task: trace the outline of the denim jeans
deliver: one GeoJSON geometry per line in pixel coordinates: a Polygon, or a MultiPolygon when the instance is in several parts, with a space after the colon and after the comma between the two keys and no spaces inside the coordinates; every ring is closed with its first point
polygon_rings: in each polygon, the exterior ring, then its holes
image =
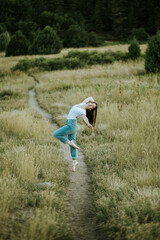
{"type": "MultiPolygon", "coordinates": [[[[76,139],[76,133],[78,128],[77,127],[77,120],[75,119],[68,119],[66,122],[65,126],[62,127],[56,130],[53,134],[54,137],[58,139],[63,143],[65,144],[69,141],[73,140],[75,143],[76,139]],[[67,135],[69,137],[64,137],[67,135]]],[[[71,146],[70,147],[70,151],[72,159],[77,159],[77,150],[71,146]]]]}

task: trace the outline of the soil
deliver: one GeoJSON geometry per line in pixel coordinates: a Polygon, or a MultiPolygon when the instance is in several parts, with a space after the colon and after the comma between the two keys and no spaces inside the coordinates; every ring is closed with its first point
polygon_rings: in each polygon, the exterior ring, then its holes
{"type": "MultiPolygon", "coordinates": [[[[67,194],[66,207],[67,205],[67,214],[69,221],[73,234],[74,240],[95,240],[99,238],[96,233],[96,225],[94,219],[94,209],[92,203],[93,202],[91,186],[91,181],[88,172],[87,167],[84,161],[84,157],[81,151],[78,149],[78,160],[79,164],[75,172],[70,171],[70,182],[67,194]]],[[[51,126],[53,131],[59,127],[51,122],[51,115],[49,114],[40,107],[37,101],[35,91],[34,89],[29,91],[29,103],[34,110],[36,111],[42,116],[50,120],[51,126]]],[[[61,143],[60,149],[64,154],[65,159],[69,162],[69,168],[72,169],[72,163],[68,145],[61,143]]]]}

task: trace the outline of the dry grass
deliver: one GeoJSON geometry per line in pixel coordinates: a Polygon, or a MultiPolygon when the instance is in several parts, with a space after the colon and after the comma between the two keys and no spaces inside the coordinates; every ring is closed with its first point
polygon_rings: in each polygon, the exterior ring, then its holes
{"type": "Polygon", "coordinates": [[[43,119],[39,119],[35,120],[31,113],[29,109],[24,109],[26,110],[20,111],[14,110],[9,112],[5,112],[1,114],[0,122],[0,126],[3,131],[5,131],[5,134],[8,135],[15,135],[18,137],[28,138],[32,138],[34,137],[36,139],[42,138],[43,134],[45,136],[47,132],[48,136],[50,131],[50,125],[46,126],[46,121],[43,119]]]}
{"type": "Polygon", "coordinates": [[[133,240],[142,239],[159,239],[160,232],[159,224],[160,220],[159,215],[160,183],[160,177],[159,173],[160,169],[159,159],[160,155],[159,145],[160,125],[160,103],[159,86],[155,86],[155,75],[149,75],[145,74],[143,62],[116,63],[105,66],[98,66],[87,69],[83,69],[75,71],[61,71],[41,73],[36,75],[42,84],[37,88],[39,100],[42,106],[51,112],[59,125],[64,124],[66,116],[71,106],[81,101],[88,96],[92,95],[98,103],[98,114],[96,127],[94,131],[91,131],[82,125],[82,121],[79,121],[80,128],[77,136],[78,142],[82,148],[91,173],[95,198],[96,213],[98,222],[106,234],[108,239],[118,239],[116,240],[129,239],[133,240]]]}
{"type": "MultiPolygon", "coordinates": [[[[86,50],[88,51],[92,51],[96,50],[101,52],[108,51],[108,50],[111,51],[120,51],[127,52],[128,50],[129,44],[123,44],[125,45],[118,44],[116,45],[107,46],[101,47],[90,47],[78,48],[78,50],[82,51],[86,50]]],[[[145,44],[141,44],[140,47],[143,54],[146,50],[147,45],[145,44]]],[[[68,51],[67,49],[62,50],[67,53],[68,51]]],[[[74,50],[76,49],[70,48],[69,51],[72,50],[74,50]]]]}
{"type": "MultiPolygon", "coordinates": [[[[47,58],[54,58],[61,57],[67,54],[69,51],[74,50],[84,51],[85,50],[91,51],[96,50],[102,52],[110,50],[111,51],[128,51],[128,44],[122,45],[118,44],[120,45],[109,46],[101,47],[95,48],[97,47],[83,48],[77,48],[79,49],[73,48],[63,49],[59,54],[43,55],[33,55],[25,56],[25,57],[29,59],[42,57],[47,58]]],[[[4,53],[0,53],[0,72],[1,72],[5,73],[10,71],[12,67],[16,65],[16,62],[17,64],[19,60],[24,59],[24,56],[11,57],[5,57],[5,53],[3,52],[4,53]]],[[[142,53],[144,53],[146,49],[146,44],[140,45],[142,53]]]]}
{"type": "Polygon", "coordinates": [[[68,165],[59,152],[57,142],[53,140],[51,126],[47,120],[43,119],[32,110],[28,105],[28,89],[34,86],[33,80],[24,74],[17,73],[13,75],[5,75],[0,78],[1,89],[0,93],[1,98],[0,119],[0,154],[0,207],[0,239],[6,239],[19,240],[23,239],[30,240],[47,240],[59,237],[62,239],[71,239],[71,235],[65,214],[65,207],[64,203],[66,191],[69,181],[68,165]],[[36,187],[39,182],[51,182],[51,187],[36,187]]]}
{"type": "MultiPolygon", "coordinates": [[[[146,75],[143,61],[126,63],[116,62],[110,65],[93,67],[79,70],[37,73],[36,76],[42,84],[37,87],[38,99],[41,105],[51,113],[59,125],[64,124],[68,111],[73,104],[80,102],[85,98],[92,95],[98,103],[98,115],[95,130],[91,132],[79,119],[79,131],[77,137],[78,141],[85,155],[91,176],[94,190],[94,200],[97,222],[98,226],[102,228],[108,239],[126,240],[152,240],[159,239],[160,233],[160,213],[160,189],[159,162],[160,152],[159,148],[160,124],[160,104],[159,85],[155,85],[155,75],[146,75]]],[[[64,200],[69,180],[67,163],[63,159],[58,150],[59,145],[52,137],[50,126],[48,122],[37,115],[28,106],[28,90],[34,86],[33,79],[19,72],[12,74],[9,71],[12,65],[22,57],[6,58],[0,54],[2,74],[0,78],[0,98],[1,102],[0,111],[0,126],[1,130],[0,137],[0,158],[1,162],[0,169],[0,234],[2,239],[21,240],[19,239],[33,240],[68,239],[72,239],[65,214],[64,200]],[[38,189],[35,184],[46,181],[52,183],[51,187],[38,189]]],[[[116,50],[125,50],[128,46],[111,46],[116,50]]],[[[99,48],[100,51],[108,50],[106,48],[99,48]]],[[[60,54],[65,54],[67,50],[63,50],[60,54]]]]}

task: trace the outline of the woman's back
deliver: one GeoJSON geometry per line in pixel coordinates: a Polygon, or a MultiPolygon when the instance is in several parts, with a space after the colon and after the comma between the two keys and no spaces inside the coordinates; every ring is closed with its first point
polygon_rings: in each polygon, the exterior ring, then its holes
{"type": "Polygon", "coordinates": [[[81,116],[82,115],[86,115],[86,110],[83,108],[80,107],[86,104],[82,102],[82,103],[74,105],[69,112],[67,119],[76,119],[76,118],[81,116]]]}

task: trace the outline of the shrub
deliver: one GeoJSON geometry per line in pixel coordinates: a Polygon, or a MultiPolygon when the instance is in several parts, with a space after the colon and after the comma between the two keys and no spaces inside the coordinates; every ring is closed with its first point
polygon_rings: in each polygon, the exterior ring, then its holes
{"type": "Polygon", "coordinates": [[[138,41],[135,39],[133,39],[128,49],[129,53],[129,57],[134,60],[139,57],[140,57],[141,53],[140,47],[138,41]]]}
{"type": "Polygon", "coordinates": [[[44,62],[40,65],[40,68],[44,70],[50,70],[48,71],[57,70],[70,69],[81,68],[82,66],[82,64],[79,59],[75,58],[69,58],[71,59],[63,58],[58,58],[54,59],[49,59],[44,62]]]}
{"type": "Polygon", "coordinates": [[[25,59],[21,60],[17,63],[15,67],[12,68],[13,71],[18,70],[22,71],[26,71],[30,69],[31,67],[32,69],[32,61],[28,59],[25,59]]]}
{"type": "Polygon", "coordinates": [[[69,51],[67,55],[64,57],[68,58],[72,58],[76,57],[80,59],[82,61],[84,61],[85,60],[86,62],[86,58],[88,58],[90,54],[89,51],[85,51],[71,50],[73,51],[69,51]]]}
{"type": "Polygon", "coordinates": [[[27,71],[28,69],[37,67],[40,69],[50,71],[55,70],[70,69],[81,68],[87,66],[98,64],[107,64],[111,63],[115,61],[123,60],[126,61],[129,57],[128,58],[128,53],[124,53],[119,51],[117,52],[113,52],[107,51],[103,53],[102,52],[94,51],[79,51],[75,50],[74,51],[70,51],[67,55],[61,58],[55,58],[51,59],[39,58],[31,60],[28,59],[20,60],[12,70],[16,70],[27,71]]]}
{"type": "Polygon", "coordinates": [[[138,28],[140,29],[133,28],[131,32],[131,36],[130,36],[132,39],[135,38],[139,41],[147,41],[149,36],[145,29],[143,28],[138,28]]]}
{"type": "Polygon", "coordinates": [[[1,34],[0,35],[0,51],[5,51],[10,39],[10,36],[8,32],[7,31],[1,34]]]}
{"type": "Polygon", "coordinates": [[[34,41],[33,42],[32,46],[30,48],[30,53],[33,54],[54,54],[59,53],[62,48],[62,43],[55,31],[51,28],[52,27],[47,26],[41,31],[39,31],[34,41]]]}
{"type": "Polygon", "coordinates": [[[150,38],[146,52],[145,61],[145,68],[147,72],[153,73],[160,72],[160,33],[156,33],[158,34],[150,38]]]}
{"type": "Polygon", "coordinates": [[[19,63],[12,69],[15,70],[27,71],[28,69],[37,67],[40,69],[50,71],[54,70],[71,69],[81,68],[86,66],[98,64],[108,64],[113,62],[117,60],[126,60],[128,59],[128,55],[127,53],[117,52],[110,52],[110,51],[102,53],[97,51],[79,51],[75,50],[77,51],[71,51],[65,56],[61,58],[57,58],[49,59],[41,58],[30,60],[28,59],[20,60],[19,63]]]}
{"type": "Polygon", "coordinates": [[[94,32],[90,32],[88,35],[88,46],[91,46],[95,47],[99,45],[100,45],[100,39],[99,39],[97,34],[94,32]]]}
{"type": "Polygon", "coordinates": [[[77,24],[74,24],[73,26],[72,24],[66,32],[64,39],[64,47],[84,47],[88,45],[88,33],[81,27],[77,24]]]}
{"type": "Polygon", "coordinates": [[[20,60],[12,69],[13,71],[18,70],[22,71],[26,71],[32,68],[39,67],[44,64],[44,63],[46,60],[45,58],[41,57],[42,58],[32,59],[28,59],[28,58],[20,60]]]}
{"type": "Polygon", "coordinates": [[[22,33],[21,31],[17,31],[11,38],[11,39],[6,49],[6,56],[15,56],[24,55],[28,54],[29,42],[26,38],[22,33]]]}
{"type": "Polygon", "coordinates": [[[68,58],[74,58],[74,57],[78,58],[83,62],[86,64],[90,65],[97,64],[103,64],[112,63],[113,61],[126,60],[129,58],[128,55],[128,53],[124,53],[119,51],[115,52],[107,51],[103,53],[96,51],[76,51],[78,50],[74,51],[75,50],[71,51],[65,56],[68,58]]]}
{"type": "Polygon", "coordinates": [[[103,54],[96,51],[91,52],[89,53],[89,57],[85,59],[87,60],[86,61],[88,65],[103,64],[103,54]]]}
{"type": "Polygon", "coordinates": [[[105,53],[104,54],[103,56],[102,60],[103,58],[102,64],[110,64],[114,62],[115,60],[116,59],[112,56],[105,53]]]}
{"type": "Polygon", "coordinates": [[[86,61],[87,65],[91,65],[102,64],[108,64],[113,62],[114,61],[114,57],[109,54],[109,52],[105,52],[103,53],[95,51],[91,51],[93,52],[90,52],[88,58],[86,58],[86,61]]]}
{"type": "Polygon", "coordinates": [[[82,62],[77,58],[56,58],[50,59],[41,58],[32,60],[26,59],[20,60],[12,70],[15,71],[15,70],[26,71],[32,68],[38,67],[40,69],[50,71],[54,70],[71,69],[80,68],[84,66],[82,62]]]}

